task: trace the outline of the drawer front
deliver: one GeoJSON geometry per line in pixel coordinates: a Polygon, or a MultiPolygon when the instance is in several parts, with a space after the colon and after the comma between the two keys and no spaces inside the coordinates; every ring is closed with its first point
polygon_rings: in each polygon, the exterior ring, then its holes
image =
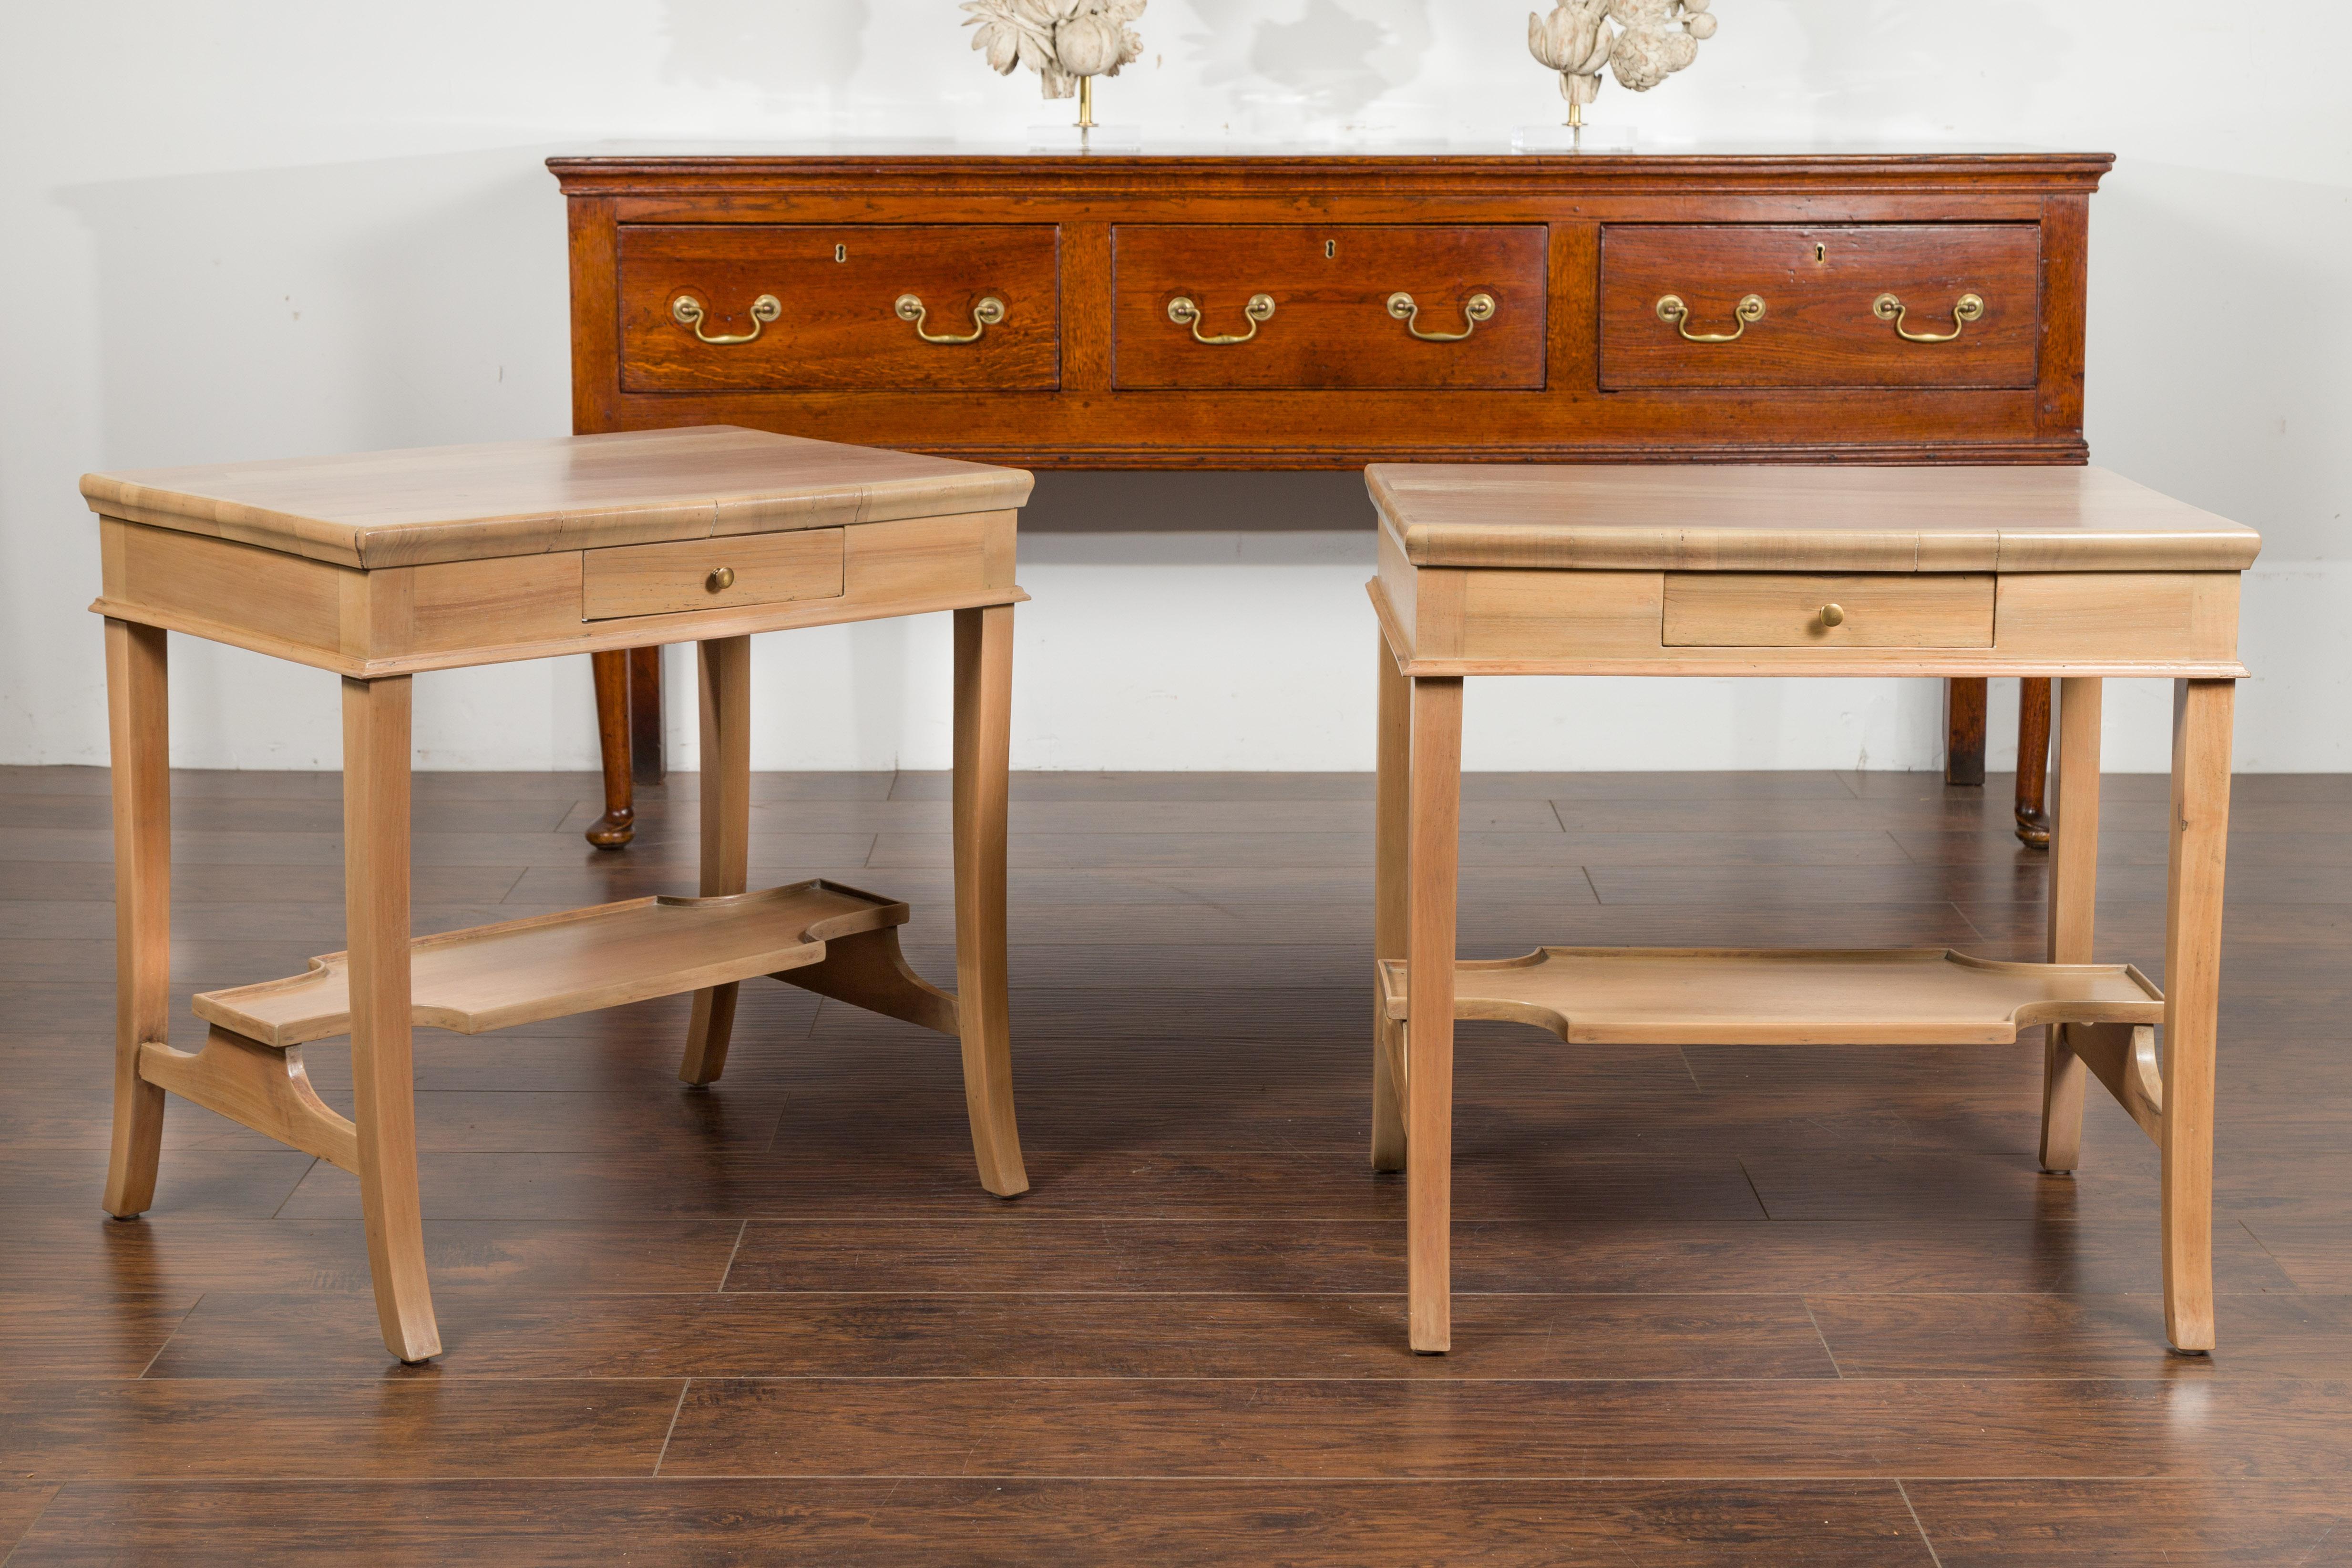
{"type": "Polygon", "coordinates": [[[2037,224],[1791,226],[1664,225],[1609,225],[1601,235],[1601,384],[1607,389],[1888,386],[2025,388],[2035,383],[2040,319],[2041,230],[2037,224]]]}
{"type": "Polygon", "coordinates": [[[1990,648],[1993,643],[1996,580],[1992,574],[1861,575],[1730,573],[1667,573],[1664,578],[1662,643],[1666,646],[1737,647],[1806,647],[1990,648]]]}
{"type": "Polygon", "coordinates": [[[583,552],[581,619],[588,621],[840,597],[844,594],[845,529],[836,528],[594,549],[583,552]]]}
{"type": "Polygon", "coordinates": [[[1115,227],[1115,385],[1121,389],[1537,390],[1544,385],[1547,230],[1541,226],[1127,225],[1115,227]]]}
{"type": "Polygon", "coordinates": [[[1052,225],[786,225],[717,224],[620,226],[618,270],[622,387],[628,392],[851,389],[898,392],[1055,389],[1059,384],[1058,229],[1052,225]],[[903,296],[921,302],[920,321],[900,312],[903,296]],[[969,338],[971,341],[934,342],[924,338],[969,338]]]}

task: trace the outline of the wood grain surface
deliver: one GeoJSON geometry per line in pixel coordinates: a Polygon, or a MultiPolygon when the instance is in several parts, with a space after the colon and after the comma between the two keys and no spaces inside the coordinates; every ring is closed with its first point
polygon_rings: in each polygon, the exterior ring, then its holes
{"type": "Polygon", "coordinates": [[[2113,159],[2104,154],[1907,150],[1527,157],[1460,147],[1350,152],[1209,147],[1141,156],[1003,156],[912,144],[782,148],[769,155],[567,157],[550,160],[570,206],[574,428],[585,433],[716,422],[961,456],[1068,468],[1342,468],[1381,460],[2080,462],[2088,203],[2113,159]],[[1691,345],[1654,314],[1658,292],[1686,295],[1700,330],[1751,287],[1770,298],[1768,317],[1736,345],[1691,345]],[[1007,319],[972,346],[925,346],[888,309],[909,288],[925,298],[934,329],[970,330],[968,310],[983,289],[1006,300],[1007,319]],[[1459,331],[1464,302],[1483,289],[1498,310],[1464,343],[1417,342],[1384,307],[1391,292],[1412,294],[1425,331],[1459,331]],[[756,341],[705,345],[670,314],[677,293],[700,288],[711,334],[748,334],[751,302],[772,293],[781,308],[756,341]],[[1177,294],[1197,298],[1206,335],[1238,335],[1255,293],[1273,296],[1277,311],[1248,344],[1205,347],[1165,313],[1177,294]],[[1901,297],[1913,333],[1947,333],[1966,291],[1987,308],[1953,343],[1908,343],[1872,310],[1880,293],[1901,297]]]}
{"type": "Polygon", "coordinates": [[[2261,545],[2258,532],[2100,468],[2026,467],[1647,466],[1636,465],[1491,465],[1378,464],[1367,469],[1368,490],[1410,561],[1419,567],[1606,570],[1929,572],[2232,572],[2252,565],[2261,545]]]}
{"type": "Polygon", "coordinates": [[[1121,225],[1114,227],[1116,385],[1121,389],[1540,389],[1545,382],[1547,231],[1539,225],[1413,227],[1314,225],[1121,225]],[[1263,292],[1276,307],[1244,344],[1206,345],[1168,314],[1172,298],[1191,298],[1202,309],[1201,333],[1212,338],[1251,332],[1243,307],[1263,292]],[[1418,340],[1386,306],[1398,291],[1413,296],[1422,331],[1470,335],[1456,343],[1418,340]],[[1492,319],[1474,326],[1462,318],[1465,303],[1481,292],[1495,304],[1492,319]]]}
{"type": "Polygon", "coordinates": [[[1032,485],[1024,472],[716,425],[83,476],[82,493],[93,511],[134,522],[248,544],[288,557],[373,570],[667,540],[690,539],[1005,509],[1024,504],[1032,485]]]}
{"type": "Polygon", "coordinates": [[[1052,390],[1059,382],[1058,232],[1051,223],[1013,225],[860,224],[834,225],[628,225],[620,232],[619,302],[624,384],[632,392],[658,392],[737,389],[869,389],[879,383],[917,392],[1052,390]],[[1003,316],[971,344],[929,344],[894,310],[898,298],[912,292],[927,308],[926,330],[935,336],[970,334],[976,303],[992,296],[1005,307],[1003,316]],[[674,317],[673,303],[689,294],[707,308],[702,329],[707,337],[747,335],[756,327],[748,308],[761,295],[776,297],[782,313],[750,342],[712,345],[674,317]]]}
{"type": "MultiPolygon", "coordinates": [[[[1404,1343],[1404,1183],[1366,1168],[1365,984],[1373,950],[1374,798],[1370,776],[1014,775],[1010,794],[1010,1007],[1030,1193],[1008,1205],[976,1187],[955,1043],[761,978],[744,982],[727,1075],[705,1091],[675,1081],[684,996],[469,1039],[424,1029],[414,1039],[422,1230],[445,1354],[424,1372],[383,1363],[355,1180],[174,1098],[145,1218],[105,1218],[114,927],[103,769],[0,769],[0,999],[12,1092],[0,1106],[0,1552],[25,1564],[831,1563],[1505,1563],[2334,1565],[2352,1533],[2352,1251],[2342,972],[2352,946],[2352,779],[2235,779],[2214,1058],[2214,1356],[2164,1354],[2158,1151],[2103,1092],[2089,1097],[2074,1176],[2039,1171],[2043,1044],[1571,1046],[1519,1024],[1456,1026],[1453,1354],[1415,1359],[1404,1343]]],[[[1531,944],[1943,945],[1999,960],[2045,956],[2050,859],[2016,842],[2008,780],[1948,792],[1935,775],[1472,775],[1463,793],[1462,955],[1505,958],[1531,944]]],[[[333,775],[172,774],[178,928],[165,1021],[174,1049],[203,1046],[190,995],[292,971],[346,939],[333,775]]],[[[643,837],[627,858],[583,845],[599,781],[582,775],[417,775],[415,929],[435,933],[700,885],[696,775],[641,789],[643,837]]],[[[758,776],[750,798],[751,885],[822,874],[908,898],[914,967],[948,978],[951,807],[943,775],[758,776]]],[[[2169,800],[2161,779],[2105,776],[2095,958],[2164,975],[2169,800]]],[[[349,1052],[322,1043],[305,1053],[318,1093],[351,1111],[349,1052]]]]}
{"type": "Polygon", "coordinates": [[[2031,387],[2036,379],[2042,291],[2040,225],[1609,225],[1601,230],[1601,381],[1611,389],[1861,386],[2031,387]],[[1906,330],[1940,337],[1954,331],[1953,306],[1967,293],[1984,301],[1981,318],[1959,325],[1958,337],[1947,342],[1907,342],[1873,308],[1888,292],[1906,306],[1906,330]],[[1658,300],[1671,293],[1688,307],[1691,334],[1738,334],[1731,342],[1694,342],[1657,312],[1658,300]],[[1751,293],[1765,303],[1765,314],[1742,329],[1734,308],[1751,293]]]}

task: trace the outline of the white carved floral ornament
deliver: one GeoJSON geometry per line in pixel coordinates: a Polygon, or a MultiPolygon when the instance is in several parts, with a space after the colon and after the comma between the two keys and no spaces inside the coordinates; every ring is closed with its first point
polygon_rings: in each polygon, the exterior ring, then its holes
{"type": "Polygon", "coordinates": [[[1571,107],[1571,123],[1581,123],[1581,109],[1596,99],[1605,67],[1627,90],[1646,91],[1694,62],[1699,42],[1715,35],[1717,19],[1710,13],[1711,0],[1562,0],[1549,16],[1529,15],[1529,48],[1537,59],[1561,74],[1560,89],[1571,107]]]}
{"type": "Polygon", "coordinates": [[[961,8],[971,14],[965,25],[978,27],[971,44],[1001,76],[1024,66],[1040,75],[1043,97],[1062,99],[1076,95],[1081,78],[1114,75],[1141,56],[1143,41],[1131,24],[1143,14],[1148,0],[965,0],[961,8]]]}

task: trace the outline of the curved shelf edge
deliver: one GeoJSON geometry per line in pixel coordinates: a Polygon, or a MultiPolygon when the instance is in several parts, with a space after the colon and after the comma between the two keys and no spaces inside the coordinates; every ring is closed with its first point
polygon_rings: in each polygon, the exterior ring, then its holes
{"type": "MultiPolygon", "coordinates": [[[[822,963],[829,942],[902,925],[910,915],[907,904],[820,879],[736,895],[709,898],[649,897],[416,938],[412,943],[412,1019],[416,1024],[471,1034],[712,987],[822,963]]],[[[347,954],[314,956],[306,974],[197,996],[193,1004],[197,1016],[263,1044],[283,1048],[347,1033],[351,1026],[347,954]]]]}
{"type": "MultiPolygon", "coordinates": [[[[1517,958],[1456,962],[1456,1019],[1526,1022],[1577,1044],[1990,1044],[2012,1042],[2020,1027],[2060,1023],[2153,1025],[2162,1022],[2163,994],[2142,972],[2128,965],[2060,965],[1983,959],[1946,948],[1880,949],[1601,948],[1543,947],[1517,958]]],[[[1405,1019],[1409,999],[1406,964],[1391,958],[1377,965],[1384,1011],[1391,1022],[1405,1019]]]]}

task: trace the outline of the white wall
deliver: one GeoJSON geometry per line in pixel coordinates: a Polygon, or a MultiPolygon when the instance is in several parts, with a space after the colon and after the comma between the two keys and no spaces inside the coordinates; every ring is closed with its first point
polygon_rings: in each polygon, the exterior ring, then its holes
{"type": "MultiPolygon", "coordinates": [[[[94,533],[74,489],[81,470],[554,434],[568,429],[562,211],[541,158],[623,138],[719,144],[825,136],[1015,137],[1048,116],[1026,79],[999,80],[967,52],[953,0],[427,0],[360,7],[263,0],[0,4],[0,762],[98,762],[105,754],[94,533]]],[[[2352,97],[2341,89],[2352,12],[2335,5],[2265,9],[2162,0],[2117,8],[2039,0],[1718,0],[1721,31],[1691,71],[1641,99],[1607,86],[1597,115],[1638,125],[1645,141],[2024,143],[2122,154],[2094,209],[2089,423],[2095,460],[2264,530],[2266,556],[2249,584],[2238,758],[2245,768],[2352,769],[2352,97]]],[[[1360,768],[1370,763],[1371,624],[1363,601],[1363,504],[1347,476],[1047,476],[1024,553],[1016,766],[1360,768]],[[1133,530],[1225,523],[1239,508],[1300,531],[1286,535],[1048,533],[1100,519],[1133,530]]],[[[1160,139],[1307,139],[1343,147],[1408,135],[1488,144],[1559,112],[1552,80],[1524,54],[1525,0],[1152,0],[1145,60],[1103,91],[1106,114],[1160,139]]],[[[1474,767],[1934,767],[1938,697],[1929,683],[1488,683],[1471,700],[1474,767]]],[[[945,761],[944,627],[927,621],[793,634],[794,664],[827,678],[761,684],[760,767],[939,767],[945,761]]],[[[339,753],[332,683],[317,674],[175,638],[177,758],[196,766],[334,767],[339,753]]],[[[430,676],[420,684],[419,755],[443,767],[582,767],[594,755],[584,659],[430,676]]],[[[2110,696],[2110,766],[2162,766],[2166,694],[2134,685],[2110,696]]],[[[1996,688],[1996,764],[2013,686],[1996,688]]]]}

